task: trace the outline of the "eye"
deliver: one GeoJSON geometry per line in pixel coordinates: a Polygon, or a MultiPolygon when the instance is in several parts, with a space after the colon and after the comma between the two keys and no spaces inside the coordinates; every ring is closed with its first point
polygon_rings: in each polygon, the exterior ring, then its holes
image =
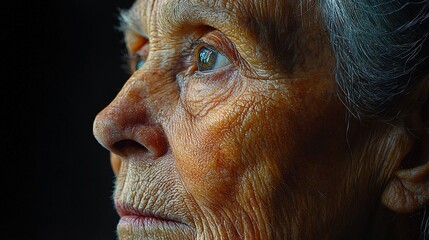
{"type": "Polygon", "coordinates": [[[134,69],[134,71],[136,71],[141,68],[143,67],[146,62],[147,58],[149,54],[149,41],[146,41],[142,47],[135,53],[134,69]]]}
{"type": "Polygon", "coordinates": [[[140,68],[144,65],[146,61],[142,59],[138,59],[140,60],[137,60],[135,66],[135,70],[141,69],[140,68]]]}
{"type": "Polygon", "coordinates": [[[197,56],[197,61],[198,71],[203,72],[208,72],[216,70],[227,66],[231,64],[230,60],[225,56],[217,51],[206,47],[203,47],[198,50],[196,54],[197,56]]]}
{"type": "Polygon", "coordinates": [[[129,69],[131,73],[143,67],[148,57],[149,53],[149,40],[145,37],[135,32],[131,31],[127,31],[125,34],[125,40],[128,52],[128,59],[129,69]]]}

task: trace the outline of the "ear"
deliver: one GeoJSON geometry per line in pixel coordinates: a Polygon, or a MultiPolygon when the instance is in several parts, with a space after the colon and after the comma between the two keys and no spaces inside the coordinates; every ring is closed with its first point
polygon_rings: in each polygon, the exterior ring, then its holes
{"type": "Polygon", "coordinates": [[[408,129],[414,140],[413,146],[406,156],[398,166],[386,188],[382,196],[382,203],[393,211],[400,213],[412,213],[429,204],[429,78],[426,78],[418,98],[421,99],[417,105],[418,109],[410,117],[407,122],[408,129]]]}

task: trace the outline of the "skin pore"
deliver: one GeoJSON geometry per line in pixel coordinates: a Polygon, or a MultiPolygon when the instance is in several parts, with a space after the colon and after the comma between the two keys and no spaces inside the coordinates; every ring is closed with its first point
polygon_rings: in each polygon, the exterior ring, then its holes
{"type": "Polygon", "coordinates": [[[126,16],[124,30],[132,74],[114,101],[99,114],[94,123],[94,133],[99,142],[111,151],[112,166],[117,177],[114,198],[119,215],[124,219],[129,215],[152,215],[164,223],[156,224],[120,220],[117,231],[120,239],[342,239],[363,239],[371,228],[370,215],[378,206],[382,192],[399,161],[410,149],[410,137],[401,127],[378,125],[363,126],[348,117],[347,110],[338,96],[332,71],[334,63],[327,37],[319,23],[316,8],[307,2],[296,4],[272,1],[207,1],[137,0],[126,16]]]}

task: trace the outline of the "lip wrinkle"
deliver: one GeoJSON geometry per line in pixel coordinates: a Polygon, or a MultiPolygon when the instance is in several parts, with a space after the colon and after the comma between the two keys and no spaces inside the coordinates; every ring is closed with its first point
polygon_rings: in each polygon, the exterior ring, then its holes
{"type": "Polygon", "coordinates": [[[147,218],[152,218],[156,220],[181,224],[185,225],[189,227],[188,224],[185,223],[179,220],[173,216],[167,216],[166,214],[160,213],[155,213],[150,211],[138,209],[129,205],[123,204],[116,204],[116,209],[120,217],[134,216],[138,217],[147,218]]]}

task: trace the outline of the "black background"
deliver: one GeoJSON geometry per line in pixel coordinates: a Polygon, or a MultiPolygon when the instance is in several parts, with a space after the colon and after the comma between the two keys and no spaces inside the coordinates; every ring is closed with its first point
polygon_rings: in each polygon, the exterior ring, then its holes
{"type": "Polygon", "coordinates": [[[116,95],[129,74],[122,68],[123,62],[122,55],[125,49],[122,40],[122,35],[116,28],[118,24],[118,10],[130,7],[133,1],[87,0],[37,0],[35,1],[17,1],[3,8],[2,13],[3,64],[1,104],[2,120],[2,168],[3,185],[1,194],[3,212],[2,239],[115,239],[115,227],[118,220],[111,198],[114,176],[109,164],[108,151],[98,144],[92,134],[92,123],[96,114],[106,106],[116,95]]]}
{"type": "Polygon", "coordinates": [[[115,1],[111,0],[19,0],[4,2],[1,10],[2,70],[0,100],[1,126],[0,133],[1,145],[0,157],[2,214],[0,239],[87,240],[114,240],[118,216],[114,210],[111,198],[114,178],[109,161],[108,151],[98,144],[92,134],[92,124],[95,117],[115,96],[128,77],[128,73],[123,69],[123,54],[125,49],[122,40],[122,34],[117,30],[119,9],[129,8],[134,0],[115,1]]]}

